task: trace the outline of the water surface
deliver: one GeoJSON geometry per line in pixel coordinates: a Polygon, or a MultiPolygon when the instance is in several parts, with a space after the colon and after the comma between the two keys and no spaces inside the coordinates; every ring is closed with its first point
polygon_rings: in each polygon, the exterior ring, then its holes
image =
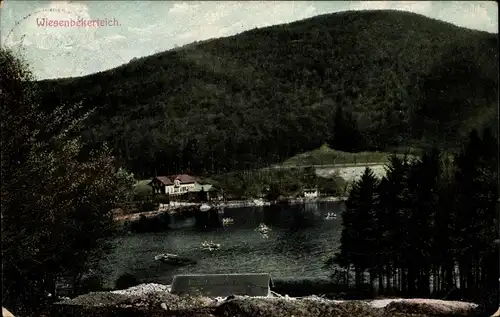
{"type": "Polygon", "coordinates": [[[196,217],[179,215],[171,216],[171,230],[165,232],[124,235],[114,239],[115,250],[104,259],[103,267],[107,270],[105,281],[107,285],[112,287],[119,276],[124,273],[134,274],[141,282],[170,284],[173,275],[184,273],[221,273],[268,272],[274,277],[319,278],[328,276],[329,271],[323,267],[325,260],[337,251],[340,243],[341,224],[340,215],[343,204],[338,202],[321,202],[301,205],[252,207],[224,209],[222,214],[214,210],[196,217]],[[166,252],[191,257],[197,260],[197,264],[177,267],[154,260],[154,256],[166,252]],[[201,249],[201,245],[206,239],[221,244],[221,250],[209,252],[201,249]],[[266,237],[254,230],[260,223],[264,223],[273,230],[266,237]],[[234,224],[222,226],[221,219],[228,217],[234,219],[234,224]],[[337,213],[337,219],[326,220],[327,213],[337,213]]]}

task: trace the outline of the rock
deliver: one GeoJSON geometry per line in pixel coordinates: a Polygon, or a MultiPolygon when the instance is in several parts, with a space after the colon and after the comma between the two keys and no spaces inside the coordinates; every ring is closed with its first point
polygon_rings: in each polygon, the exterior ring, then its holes
{"type": "Polygon", "coordinates": [[[242,317],[251,317],[255,316],[266,317],[284,316],[317,317],[330,316],[334,317],[371,316],[382,316],[383,310],[370,307],[367,303],[361,302],[347,302],[308,300],[292,300],[281,298],[268,299],[262,298],[251,298],[243,299],[239,298],[224,303],[215,309],[214,315],[224,317],[231,317],[235,316],[242,317]]]}
{"type": "Polygon", "coordinates": [[[128,289],[110,292],[94,292],[71,299],[65,300],[54,305],[52,317],[66,316],[81,317],[158,317],[162,316],[191,317],[280,317],[284,316],[307,317],[354,317],[358,316],[371,317],[445,317],[476,316],[478,312],[478,305],[464,302],[426,299],[385,299],[366,301],[339,301],[313,296],[301,298],[283,297],[277,293],[275,297],[253,297],[233,295],[226,298],[211,298],[200,296],[179,296],[169,293],[170,286],[158,284],[142,284],[128,289]]]}
{"type": "Polygon", "coordinates": [[[470,316],[475,315],[478,308],[478,305],[471,303],[455,301],[449,301],[429,299],[406,299],[404,300],[393,301],[385,307],[385,314],[397,317],[398,316],[406,316],[410,314],[417,316],[445,316],[449,317],[460,316],[470,316]]]}
{"type": "Polygon", "coordinates": [[[301,299],[292,299],[278,298],[274,299],[252,298],[238,298],[224,303],[214,310],[214,315],[224,317],[231,317],[235,316],[242,317],[260,316],[263,317],[286,316],[315,317],[350,317],[354,316],[379,317],[405,317],[409,316],[416,317],[441,316],[445,317],[474,316],[478,305],[470,303],[460,302],[451,302],[438,300],[422,299],[396,299],[380,300],[371,302],[365,301],[336,301],[328,300],[316,297],[310,297],[301,299]]]}
{"type": "Polygon", "coordinates": [[[170,285],[157,284],[153,283],[148,283],[150,284],[142,284],[131,287],[123,290],[118,290],[110,292],[112,293],[126,295],[130,295],[143,296],[151,293],[160,292],[169,292],[171,287],[170,285]]]}
{"type": "Polygon", "coordinates": [[[63,301],[55,304],[53,316],[79,316],[83,317],[126,316],[167,316],[180,316],[184,313],[190,315],[196,315],[198,311],[202,311],[214,303],[210,298],[203,297],[177,296],[164,291],[155,291],[150,289],[147,292],[143,287],[140,293],[141,287],[136,287],[134,292],[134,288],[126,290],[121,293],[111,292],[97,292],[79,296],[73,299],[63,301]]]}

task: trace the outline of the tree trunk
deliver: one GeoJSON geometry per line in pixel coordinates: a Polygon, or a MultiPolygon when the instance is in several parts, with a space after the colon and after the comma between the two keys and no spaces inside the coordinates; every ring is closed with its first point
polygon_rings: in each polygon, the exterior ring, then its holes
{"type": "Polygon", "coordinates": [[[390,291],[392,286],[392,284],[391,282],[393,277],[392,274],[392,268],[390,267],[386,267],[386,291],[390,291]]]}
{"type": "Polygon", "coordinates": [[[383,268],[381,269],[379,269],[378,276],[378,292],[379,294],[383,294],[384,292],[384,283],[383,268]]]}

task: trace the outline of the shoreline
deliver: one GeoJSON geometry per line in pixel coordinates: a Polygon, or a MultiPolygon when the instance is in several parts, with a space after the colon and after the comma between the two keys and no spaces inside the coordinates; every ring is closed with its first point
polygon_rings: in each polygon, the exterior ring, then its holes
{"type": "Polygon", "coordinates": [[[230,316],[235,316],[234,312],[245,312],[237,316],[276,316],[287,315],[309,317],[322,315],[323,316],[406,316],[410,313],[415,317],[438,316],[477,316],[483,310],[478,304],[466,301],[456,301],[427,298],[416,298],[386,297],[358,299],[335,299],[313,294],[298,296],[283,295],[268,288],[266,293],[258,296],[240,295],[233,295],[227,298],[225,294],[210,295],[206,294],[190,294],[186,296],[180,296],[176,293],[172,293],[172,286],[168,285],[152,283],[144,283],[126,289],[88,293],[71,299],[67,298],[58,300],[52,308],[53,316],[65,316],[69,313],[73,315],[77,312],[79,316],[107,316],[117,311],[123,312],[128,311],[131,316],[140,311],[140,316],[151,315],[151,308],[157,306],[156,316],[197,316],[201,317],[230,316]]]}
{"type": "MultiPolygon", "coordinates": [[[[282,200],[268,201],[261,199],[231,200],[214,204],[207,203],[214,208],[232,208],[255,207],[259,207],[277,205],[281,203],[285,203],[291,205],[326,202],[341,202],[347,199],[346,197],[332,196],[324,196],[326,197],[308,198],[290,198],[282,200]]],[[[161,204],[158,210],[122,215],[118,215],[114,217],[114,220],[118,222],[123,221],[137,221],[142,215],[148,218],[157,216],[163,214],[175,214],[183,211],[183,209],[195,207],[199,207],[205,203],[194,203],[172,202],[169,205],[161,204]]]]}

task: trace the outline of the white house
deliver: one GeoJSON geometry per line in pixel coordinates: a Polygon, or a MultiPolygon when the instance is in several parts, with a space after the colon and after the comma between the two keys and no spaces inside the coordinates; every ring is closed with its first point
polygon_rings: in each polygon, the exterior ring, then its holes
{"type": "Polygon", "coordinates": [[[192,176],[185,174],[181,174],[168,177],[166,176],[158,176],[154,178],[149,184],[152,188],[154,194],[163,194],[178,195],[186,193],[193,191],[198,188],[198,183],[196,179],[192,176]]]}
{"type": "Polygon", "coordinates": [[[318,192],[317,188],[313,189],[304,189],[303,194],[305,199],[306,198],[315,198],[319,196],[319,192],[318,192]]]}

